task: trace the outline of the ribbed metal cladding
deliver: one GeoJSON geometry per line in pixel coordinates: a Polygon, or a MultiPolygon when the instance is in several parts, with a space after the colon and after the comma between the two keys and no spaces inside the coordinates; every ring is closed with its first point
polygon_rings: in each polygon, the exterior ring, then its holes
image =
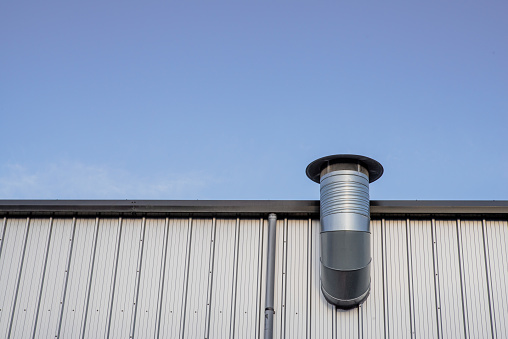
{"type": "Polygon", "coordinates": [[[325,231],[334,230],[338,230],[341,226],[345,229],[354,225],[355,229],[359,227],[364,231],[368,231],[370,219],[369,180],[367,175],[356,171],[348,170],[339,170],[328,173],[321,177],[320,186],[321,186],[320,193],[321,218],[323,225],[325,231]]]}
{"type": "Polygon", "coordinates": [[[307,167],[307,174],[312,181],[320,182],[320,212],[321,226],[320,230],[321,252],[321,289],[327,301],[342,309],[348,309],[356,307],[366,299],[370,291],[371,240],[370,225],[370,214],[369,183],[379,178],[383,171],[382,166],[373,159],[355,155],[335,155],[316,160],[307,167]]]}

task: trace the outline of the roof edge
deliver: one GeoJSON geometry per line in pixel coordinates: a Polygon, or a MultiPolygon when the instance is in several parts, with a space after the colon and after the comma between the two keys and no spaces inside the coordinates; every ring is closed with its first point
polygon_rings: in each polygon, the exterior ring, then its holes
{"type": "MultiPolygon", "coordinates": [[[[275,213],[305,215],[319,215],[319,200],[0,200],[0,214],[22,213],[57,213],[61,214],[106,213],[183,213],[198,214],[202,213],[211,214],[256,214],[275,213]]],[[[508,201],[503,200],[386,200],[372,200],[370,204],[371,208],[371,215],[392,214],[508,214],[508,201]]]]}

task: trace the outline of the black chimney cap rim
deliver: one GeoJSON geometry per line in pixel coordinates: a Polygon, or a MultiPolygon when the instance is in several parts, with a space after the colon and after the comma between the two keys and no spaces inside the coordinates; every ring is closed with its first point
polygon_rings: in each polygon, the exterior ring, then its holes
{"type": "Polygon", "coordinates": [[[322,169],[327,165],[331,163],[338,163],[342,162],[347,163],[357,163],[361,165],[366,168],[369,173],[369,182],[371,183],[375,181],[381,177],[384,171],[383,166],[377,161],[371,158],[359,155],[349,154],[337,154],[323,157],[313,161],[307,166],[306,171],[307,176],[313,181],[320,184],[320,177],[322,169]]]}

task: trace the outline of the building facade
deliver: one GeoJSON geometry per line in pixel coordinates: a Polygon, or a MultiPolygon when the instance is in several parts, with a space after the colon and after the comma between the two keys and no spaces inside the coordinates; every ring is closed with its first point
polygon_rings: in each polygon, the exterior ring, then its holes
{"type": "Polygon", "coordinates": [[[319,264],[319,201],[0,201],[0,338],[264,338],[264,328],[267,240],[267,218],[269,213],[277,214],[276,247],[274,338],[508,338],[508,333],[508,202],[458,201],[371,201],[372,262],[370,295],[360,307],[347,311],[338,310],[326,302],[320,291],[319,264]]]}

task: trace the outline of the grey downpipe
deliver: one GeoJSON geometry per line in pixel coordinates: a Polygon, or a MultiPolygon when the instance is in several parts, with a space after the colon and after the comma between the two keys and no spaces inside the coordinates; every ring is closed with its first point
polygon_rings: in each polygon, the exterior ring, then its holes
{"type": "Polygon", "coordinates": [[[265,302],[265,316],[264,339],[273,339],[273,321],[275,312],[274,309],[274,295],[275,271],[276,227],[277,216],[272,212],[268,217],[268,238],[267,261],[266,287],[265,302]]]}

